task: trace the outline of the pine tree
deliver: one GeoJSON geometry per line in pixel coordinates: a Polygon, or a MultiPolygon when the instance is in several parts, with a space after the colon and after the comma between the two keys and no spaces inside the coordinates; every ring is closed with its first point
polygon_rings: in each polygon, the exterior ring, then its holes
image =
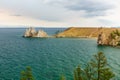
{"type": "Polygon", "coordinates": [[[21,79],[19,80],[27,80],[26,74],[25,71],[21,71],[21,79]]]}
{"type": "Polygon", "coordinates": [[[79,65],[75,70],[74,73],[74,80],[83,80],[81,74],[82,76],[82,71],[79,65]]]}
{"type": "Polygon", "coordinates": [[[94,55],[94,59],[90,61],[92,62],[90,63],[93,71],[93,80],[109,80],[114,77],[114,75],[112,71],[108,68],[107,67],[107,61],[105,55],[101,52],[100,52],[96,55],[94,55]]]}
{"type": "Polygon", "coordinates": [[[92,69],[90,65],[88,64],[87,63],[85,70],[84,68],[85,75],[85,79],[83,80],[92,80],[92,69]]]}
{"type": "Polygon", "coordinates": [[[61,80],[66,80],[65,76],[63,74],[60,79],[61,80]]]}
{"type": "Polygon", "coordinates": [[[32,70],[30,66],[29,66],[25,68],[27,69],[21,72],[21,76],[20,80],[35,80],[32,74],[32,70]]]}

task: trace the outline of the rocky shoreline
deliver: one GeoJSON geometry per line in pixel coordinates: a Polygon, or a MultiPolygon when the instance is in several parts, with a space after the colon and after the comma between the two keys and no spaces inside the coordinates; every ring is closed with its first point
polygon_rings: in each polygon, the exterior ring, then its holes
{"type": "Polygon", "coordinates": [[[116,30],[112,31],[110,34],[106,35],[102,32],[98,35],[97,44],[100,45],[104,45],[111,46],[115,47],[120,46],[120,32],[117,28],[116,30]]]}
{"type": "Polygon", "coordinates": [[[116,47],[116,46],[120,45],[120,28],[78,28],[72,27],[65,30],[52,36],[49,36],[46,31],[40,30],[36,31],[34,28],[30,27],[31,28],[27,28],[23,36],[24,37],[28,38],[32,37],[36,38],[34,37],[39,38],[92,38],[97,39],[97,44],[100,45],[112,46],[116,47]]]}

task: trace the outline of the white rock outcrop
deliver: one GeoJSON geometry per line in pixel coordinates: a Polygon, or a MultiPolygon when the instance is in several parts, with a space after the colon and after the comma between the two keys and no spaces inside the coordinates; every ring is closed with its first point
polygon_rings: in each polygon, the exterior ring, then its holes
{"type": "Polygon", "coordinates": [[[44,37],[48,37],[48,35],[45,31],[41,30],[37,31],[33,28],[31,27],[27,29],[26,30],[23,36],[24,37],[42,37],[40,38],[44,37]]]}

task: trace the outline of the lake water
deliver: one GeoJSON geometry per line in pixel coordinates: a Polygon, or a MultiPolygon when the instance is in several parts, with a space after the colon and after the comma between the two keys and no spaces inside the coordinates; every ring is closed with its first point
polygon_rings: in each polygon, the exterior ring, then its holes
{"type": "MultiPolygon", "coordinates": [[[[64,74],[67,78],[67,80],[72,80],[73,78],[73,70],[74,70],[76,66],[80,64],[82,68],[93,56],[91,55],[93,55],[100,51],[104,52],[108,60],[109,67],[111,68],[116,75],[115,80],[120,80],[120,49],[116,48],[109,47],[105,46],[101,47],[98,47],[96,43],[96,39],[76,38],[48,38],[44,39],[36,38],[25,38],[21,37],[23,34],[25,30],[26,29],[18,29],[20,28],[12,29],[7,29],[2,28],[4,29],[0,29],[0,80],[19,80],[20,78],[20,72],[25,69],[26,66],[31,66],[33,71],[33,75],[34,75],[36,80],[59,80],[60,76],[60,75],[64,74]]],[[[48,32],[51,35],[55,33],[58,29],[48,29],[44,28],[44,30],[48,32]]],[[[63,30],[63,29],[59,29],[61,30],[63,30]]]]}

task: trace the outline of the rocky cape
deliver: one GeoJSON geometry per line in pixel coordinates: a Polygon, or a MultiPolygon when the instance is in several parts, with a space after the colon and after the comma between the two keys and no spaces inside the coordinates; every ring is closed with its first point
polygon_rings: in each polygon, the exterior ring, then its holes
{"type": "Polygon", "coordinates": [[[80,28],[76,27],[71,27],[67,29],[62,32],[55,35],[55,37],[59,38],[63,38],[67,37],[68,38],[97,38],[97,44],[100,45],[105,45],[114,46],[118,46],[119,43],[120,45],[119,41],[120,43],[120,28],[102,28],[104,27],[95,28],[83,27],[85,28],[79,27],[80,28]]]}
{"type": "Polygon", "coordinates": [[[23,36],[24,37],[37,37],[44,38],[48,37],[48,35],[45,31],[41,30],[36,31],[34,28],[30,27],[31,28],[27,28],[23,36]]]}
{"type": "Polygon", "coordinates": [[[107,35],[111,33],[113,31],[117,29],[120,30],[120,28],[105,28],[99,27],[99,28],[85,27],[72,27],[68,28],[62,32],[55,35],[55,36],[59,38],[60,36],[61,38],[68,37],[74,37],[72,38],[76,37],[80,37],[91,38],[97,38],[100,33],[101,35],[101,32],[104,32],[105,35],[107,35]]]}

